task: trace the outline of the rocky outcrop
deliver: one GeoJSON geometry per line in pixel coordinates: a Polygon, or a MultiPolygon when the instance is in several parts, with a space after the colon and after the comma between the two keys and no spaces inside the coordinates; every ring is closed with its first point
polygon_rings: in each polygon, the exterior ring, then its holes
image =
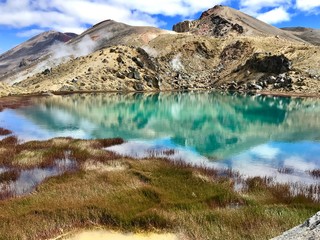
{"type": "Polygon", "coordinates": [[[313,216],[307,220],[302,224],[292,229],[285,232],[280,236],[274,238],[271,240],[307,240],[305,239],[311,240],[315,240],[320,238],[320,211],[313,216]]]}
{"type": "Polygon", "coordinates": [[[232,43],[226,46],[222,51],[220,55],[220,57],[222,64],[225,64],[229,62],[234,61],[241,58],[243,55],[247,55],[248,53],[252,53],[253,50],[252,47],[249,42],[245,42],[239,40],[234,43],[232,43]]]}
{"type": "Polygon", "coordinates": [[[222,37],[226,36],[231,32],[235,32],[239,34],[241,34],[244,32],[244,28],[240,25],[236,23],[233,23],[227,20],[227,19],[217,15],[205,15],[205,18],[203,15],[199,20],[191,21],[185,21],[177,24],[173,26],[173,31],[180,32],[189,32],[200,35],[213,36],[218,37],[222,37]]]}
{"type": "Polygon", "coordinates": [[[238,32],[236,33],[242,34],[244,31],[243,27],[240,25],[236,23],[234,24],[223,18],[219,16],[212,16],[210,17],[212,24],[212,30],[211,35],[218,37],[221,37],[226,35],[231,31],[238,32]]]}
{"type": "Polygon", "coordinates": [[[191,21],[188,20],[181,22],[174,25],[173,26],[173,31],[181,33],[186,32],[192,31],[190,30],[194,28],[195,28],[197,24],[197,21],[191,21]]]}
{"type": "Polygon", "coordinates": [[[292,68],[292,64],[290,60],[286,57],[283,55],[271,55],[271,52],[267,55],[263,53],[255,53],[252,58],[247,61],[245,65],[245,68],[249,68],[250,70],[259,72],[268,73],[272,73],[277,74],[284,73],[288,71],[292,68]]]}
{"type": "Polygon", "coordinates": [[[224,6],[218,5],[202,13],[201,17],[199,19],[192,21],[185,21],[174,25],[173,30],[177,32],[188,32],[199,35],[206,36],[222,37],[242,35],[249,36],[277,36],[280,38],[287,39],[293,41],[297,41],[304,42],[306,40],[289,31],[285,31],[272,26],[261,21],[242,12],[235,9],[224,6]]]}
{"type": "Polygon", "coordinates": [[[28,65],[27,61],[23,58],[20,62],[19,64],[19,68],[20,68],[24,67],[28,65]]]}

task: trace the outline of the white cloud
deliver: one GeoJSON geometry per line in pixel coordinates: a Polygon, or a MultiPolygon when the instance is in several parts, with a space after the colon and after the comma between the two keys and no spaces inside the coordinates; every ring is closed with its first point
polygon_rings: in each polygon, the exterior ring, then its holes
{"type": "Polygon", "coordinates": [[[32,30],[21,31],[23,32],[18,32],[16,35],[19,37],[30,37],[34,36],[43,32],[43,29],[30,29],[32,30]]]}
{"type": "Polygon", "coordinates": [[[250,150],[250,153],[255,155],[259,157],[264,159],[271,160],[275,159],[280,152],[280,150],[279,148],[275,148],[269,145],[265,144],[264,145],[260,145],[255,147],[250,150]]]}
{"type": "Polygon", "coordinates": [[[284,167],[291,168],[301,171],[306,171],[310,170],[317,169],[317,165],[315,163],[306,161],[306,160],[299,156],[292,156],[284,160],[284,167]]]}
{"type": "Polygon", "coordinates": [[[291,6],[291,0],[241,0],[240,3],[240,10],[245,12],[251,15],[255,16],[265,8],[276,8],[282,6],[287,6],[287,7],[291,6]]]}
{"type": "Polygon", "coordinates": [[[248,10],[256,12],[266,7],[272,8],[281,6],[285,6],[288,7],[292,5],[292,0],[241,0],[240,3],[241,10],[242,9],[248,9],[248,10]]]}
{"type": "Polygon", "coordinates": [[[168,16],[173,16],[180,15],[185,17],[190,16],[200,11],[207,10],[215,5],[220,4],[227,2],[226,0],[200,0],[202,1],[196,0],[163,0],[157,4],[153,1],[141,0],[130,0],[132,1],[124,0],[111,0],[112,4],[118,5],[125,6],[131,9],[141,10],[146,13],[151,14],[162,14],[168,16]]]}
{"type": "Polygon", "coordinates": [[[290,20],[290,16],[289,12],[292,11],[297,10],[309,12],[316,12],[316,10],[319,10],[320,4],[320,0],[240,0],[240,10],[248,14],[258,18],[268,23],[273,24],[281,22],[290,20]]]}
{"type": "Polygon", "coordinates": [[[241,0],[240,3],[240,10],[259,19],[260,20],[270,24],[274,24],[290,20],[290,15],[288,11],[292,6],[293,8],[293,0],[241,0]]]}
{"type": "MultiPolygon", "coordinates": [[[[164,23],[160,21],[153,15],[158,14],[162,14],[166,16],[179,16],[187,17],[228,0],[163,0],[157,4],[153,1],[139,0],[46,0],[40,0],[36,1],[30,0],[8,0],[4,2],[0,2],[0,25],[10,26],[16,28],[23,28],[32,26],[39,29],[46,29],[48,28],[60,31],[70,31],[80,33],[85,29],[87,25],[95,24],[106,19],[111,19],[133,25],[146,25],[159,26],[164,23]]],[[[34,29],[30,31],[21,33],[22,36],[36,31],[34,29]]]]}
{"type": "Polygon", "coordinates": [[[315,9],[316,8],[320,7],[320,1],[318,0],[297,0],[296,2],[296,6],[299,10],[306,11],[311,11],[315,9]]]}
{"type": "Polygon", "coordinates": [[[259,14],[258,13],[257,19],[258,19],[267,23],[272,24],[276,24],[282,22],[291,20],[290,19],[290,15],[283,7],[279,7],[265,13],[259,14]]]}
{"type": "MultiPolygon", "coordinates": [[[[33,30],[23,31],[18,35],[25,36],[34,33],[39,29],[51,29],[63,32],[71,32],[80,33],[86,29],[88,25],[91,25],[107,19],[111,19],[133,25],[145,25],[160,26],[164,24],[155,15],[160,14],[167,16],[180,16],[185,19],[192,18],[197,13],[208,9],[217,4],[226,4],[231,5],[237,0],[163,0],[159,1],[141,0],[36,0],[5,0],[0,2],[0,25],[8,26],[19,29],[28,28],[32,27],[33,30]]],[[[269,23],[278,23],[282,21],[288,21],[290,18],[290,13],[294,9],[311,12],[320,7],[320,0],[239,0],[240,10],[269,23]]]]}

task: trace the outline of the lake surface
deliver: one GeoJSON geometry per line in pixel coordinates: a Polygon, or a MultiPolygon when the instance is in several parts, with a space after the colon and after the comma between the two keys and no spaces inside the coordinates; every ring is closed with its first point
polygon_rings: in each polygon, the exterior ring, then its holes
{"type": "Polygon", "coordinates": [[[62,136],[87,139],[92,138],[105,138],[120,137],[128,141],[125,145],[115,146],[109,149],[120,153],[136,157],[146,157],[152,155],[167,157],[177,160],[182,160],[196,164],[222,168],[231,168],[246,176],[270,176],[281,182],[292,181],[314,184],[320,181],[309,174],[309,170],[320,169],[320,101],[316,99],[307,99],[276,97],[233,95],[204,92],[193,93],[121,94],[78,94],[63,96],[42,97],[33,99],[32,104],[18,109],[6,109],[0,113],[0,126],[10,130],[21,139],[25,140],[38,139],[45,139],[62,136]],[[168,155],[168,150],[174,150],[168,155]]]}

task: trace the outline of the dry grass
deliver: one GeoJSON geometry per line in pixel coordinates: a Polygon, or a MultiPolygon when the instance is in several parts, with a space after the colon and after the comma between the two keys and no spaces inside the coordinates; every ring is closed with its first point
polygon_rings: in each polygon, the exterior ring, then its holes
{"type": "Polygon", "coordinates": [[[106,172],[119,171],[123,171],[129,167],[121,161],[109,161],[105,163],[99,161],[91,160],[87,160],[89,161],[85,161],[82,167],[84,171],[95,171],[99,173],[106,172]]]}
{"type": "Polygon", "coordinates": [[[5,172],[4,172],[0,174],[0,184],[2,183],[6,183],[17,180],[17,179],[19,176],[19,171],[15,170],[10,170],[5,172]]]}
{"type": "Polygon", "coordinates": [[[38,166],[42,164],[43,158],[44,150],[32,151],[34,150],[22,150],[20,153],[16,154],[16,155],[12,161],[12,165],[14,166],[18,166],[22,168],[28,168],[34,166],[38,166]]]}
{"type": "MultiPolygon", "coordinates": [[[[11,97],[2,97],[0,101],[0,111],[2,111],[7,108],[14,109],[20,108],[20,107],[24,106],[28,106],[31,102],[31,98],[27,97],[15,97],[9,96],[11,97]]],[[[1,94],[1,92],[0,91],[0,95],[6,95],[9,93],[1,94]]]]}
{"type": "Polygon", "coordinates": [[[9,130],[4,128],[0,128],[0,135],[2,136],[12,134],[12,131],[9,130]]]}
{"type": "Polygon", "coordinates": [[[314,177],[315,178],[320,178],[320,169],[316,169],[308,171],[310,175],[314,177]]]}
{"type": "MultiPolygon", "coordinates": [[[[50,167],[56,159],[70,158],[77,162],[79,171],[68,171],[60,176],[49,178],[39,185],[31,195],[0,201],[0,239],[46,239],[69,230],[94,226],[125,231],[150,231],[161,230],[182,233],[185,239],[263,239],[272,237],[301,222],[318,210],[318,202],[306,196],[291,194],[289,185],[274,185],[269,178],[254,178],[246,180],[247,188],[243,193],[235,192],[233,179],[238,176],[230,170],[221,171],[191,166],[180,161],[174,162],[154,158],[139,160],[124,158],[103,150],[102,147],[123,142],[119,140],[75,140],[68,138],[62,138],[45,141],[34,141],[20,144],[14,136],[0,141],[1,153],[9,153],[10,157],[1,161],[1,166],[8,166],[14,169],[24,169],[50,167]]],[[[13,181],[17,176],[12,172],[0,176],[5,181],[13,181]]],[[[4,199],[11,196],[9,191],[3,190],[0,197],[4,199]]]]}

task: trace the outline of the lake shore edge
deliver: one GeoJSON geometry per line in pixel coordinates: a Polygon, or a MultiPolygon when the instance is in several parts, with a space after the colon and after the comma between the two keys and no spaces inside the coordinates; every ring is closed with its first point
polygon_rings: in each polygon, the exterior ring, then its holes
{"type": "Polygon", "coordinates": [[[174,89],[170,90],[159,90],[137,91],[131,91],[129,90],[125,91],[103,90],[87,90],[79,91],[81,90],[69,91],[50,91],[38,92],[16,93],[12,93],[8,92],[4,93],[0,92],[0,100],[9,97],[27,97],[25,98],[32,97],[55,96],[78,94],[104,94],[102,93],[109,94],[113,93],[120,94],[151,94],[168,93],[173,92],[171,93],[182,92],[209,92],[226,93],[230,93],[244,95],[261,95],[281,97],[287,97],[310,98],[320,98],[320,93],[318,94],[311,92],[310,93],[306,92],[279,91],[263,91],[265,90],[259,91],[260,90],[252,91],[224,91],[217,89],[191,89],[187,90],[179,89],[174,89]]]}

